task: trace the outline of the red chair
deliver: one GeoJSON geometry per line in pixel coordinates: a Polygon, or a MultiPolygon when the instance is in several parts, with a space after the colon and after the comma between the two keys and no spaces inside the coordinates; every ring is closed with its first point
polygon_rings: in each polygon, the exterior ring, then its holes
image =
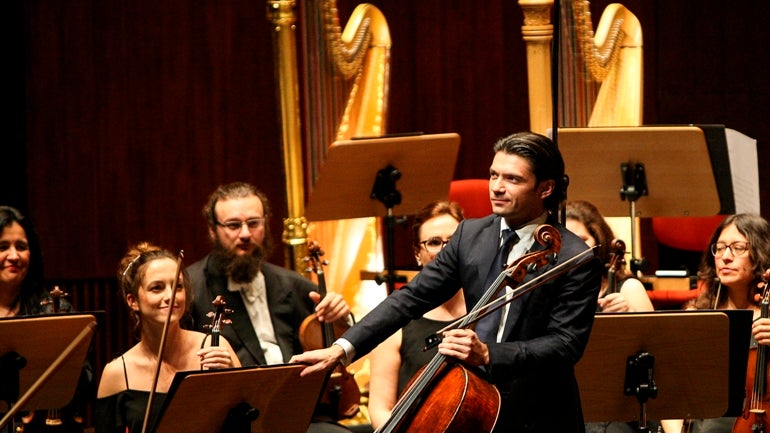
{"type": "MultiPolygon", "coordinates": [[[[725,214],[708,217],[652,217],[652,232],[657,241],[662,245],[679,250],[701,253],[705,250],[712,235],[718,226],[724,219],[725,214]]],[[[656,309],[664,309],[679,308],[698,295],[701,286],[699,283],[697,288],[689,290],[653,290],[647,292],[653,304],[656,309]]]]}
{"type": "Polygon", "coordinates": [[[489,179],[465,179],[451,181],[449,193],[449,200],[457,202],[463,209],[465,218],[479,218],[492,214],[492,209],[490,200],[489,185],[489,179]]]}

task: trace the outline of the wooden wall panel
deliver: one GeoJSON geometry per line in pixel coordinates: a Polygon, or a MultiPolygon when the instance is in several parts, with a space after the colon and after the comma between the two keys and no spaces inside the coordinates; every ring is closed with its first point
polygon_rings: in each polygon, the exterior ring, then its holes
{"type": "MultiPolygon", "coordinates": [[[[116,264],[129,243],[149,239],[174,249],[184,249],[189,263],[205,255],[209,245],[200,209],[210,191],[219,183],[240,179],[253,182],[268,192],[276,211],[270,225],[277,248],[270,261],[284,263],[280,244],[281,218],[286,216],[270,32],[264,2],[240,0],[222,2],[78,0],[64,2],[18,0],[23,46],[24,102],[17,108],[24,113],[23,143],[27,156],[26,179],[12,179],[20,190],[27,190],[29,212],[39,228],[50,278],[113,277],[116,264]]],[[[468,2],[439,0],[409,1],[373,1],[387,16],[393,40],[389,131],[459,132],[463,140],[455,178],[486,177],[492,141],[503,135],[527,128],[526,69],[521,31],[522,17],[517,1],[468,2]]],[[[766,16],[770,6],[767,2],[710,0],[695,4],[684,0],[631,0],[624,3],[638,15],[645,33],[645,122],[650,123],[723,123],[759,139],[761,167],[770,159],[769,91],[767,79],[768,27],[755,18],[766,16]]],[[[609,0],[591,2],[595,23],[609,0]]],[[[343,18],[359,2],[339,0],[343,18]]],[[[770,216],[768,188],[761,188],[764,214],[770,216]]],[[[405,250],[397,258],[397,265],[411,265],[411,253],[405,250]]],[[[760,185],[770,185],[767,170],[763,170],[760,185]]]]}

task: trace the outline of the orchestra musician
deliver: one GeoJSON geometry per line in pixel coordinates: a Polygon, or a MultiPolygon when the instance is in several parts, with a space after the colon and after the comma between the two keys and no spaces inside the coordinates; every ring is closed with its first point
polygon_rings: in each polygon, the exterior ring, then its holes
{"type": "Polygon", "coordinates": [[[475,330],[462,328],[446,331],[438,347],[439,353],[468,365],[484,368],[501,395],[501,406],[494,432],[581,432],[585,429],[574,367],[584,352],[593,322],[601,280],[601,267],[584,242],[557,221],[557,213],[566,191],[563,158],[553,142],[548,137],[525,131],[503,138],[494,145],[494,156],[490,169],[489,193],[494,215],[462,221],[449,242],[419,274],[402,288],[394,292],[348,331],[329,348],[304,353],[293,357],[292,361],[309,363],[302,374],[308,374],[329,369],[341,362],[348,363],[366,354],[395,331],[445,302],[463,288],[467,308],[471,308],[487,289],[488,275],[497,276],[503,271],[493,264],[503,236],[511,235],[504,229],[513,230],[519,239],[507,255],[509,264],[534,247],[533,232],[538,224],[549,223],[561,234],[561,246],[555,266],[583,252],[589,254],[579,264],[513,301],[500,316],[490,315],[491,323],[479,329],[484,321],[478,321],[475,330]]]}
{"type": "MultiPolygon", "coordinates": [[[[444,327],[454,320],[466,314],[465,300],[461,289],[448,301],[417,319],[409,322],[403,329],[399,330],[378,346],[370,355],[370,374],[368,408],[372,427],[377,428],[387,419],[397,399],[409,381],[419,369],[430,361],[437,349],[423,351],[424,338],[444,327]]],[[[435,259],[436,254],[444,248],[459,224],[464,219],[462,208],[456,202],[436,201],[425,206],[414,216],[413,233],[414,239],[413,250],[418,266],[425,266],[435,259]]]]}
{"type": "MultiPolygon", "coordinates": [[[[596,254],[605,266],[597,307],[599,312],[616,313],[654,311],[653,306],[642,283],[624,266],[624,244],[620,244],[620,251],[613,248],[616,240],[612,230],[596,206],[587,201],[581,200],[567,202],[565,209],[566,219],[566,227],[585,241],[588,246],[592,247],[597,246],[596,254]]],[[[633,433],[638,431],[638,422],[592,422],[586,424],[586,433],[633,433]]],[[[657,427],[657,421],[649,421],[647,427],[653,432],[657,427]]]]}
{"type": "MultiPolygon", "coordinates": [[[[700,294],[685,307],[689,309],[746,309],[754,311],[754,321],[752,326],[750,347],[756,348],[757,344],[770,346],[770,319],[760,317],[760,302],[761,296],[757,296],[764,287],[762,278],[765,271],[770,268],[770,224],[763,217],[753,214],[737,214],[729,216],[716,228],[702,257],[698,273],[700,294]]],[[[688,425],[683,428],[683,420],[661,420],[665,433],[678,433],[682,431],[691,431],[695,433],[711,432],[715,433],[732,432],[736,417],[724,417],[715,419],[687,420],[688,425]]]]}
{"type": "Polygon", "coordinates": [[[633,312],[654,311],[653,306],[642,283],[626,268],[622,266],[625,262],[622,255],[623,251],[613,251],[614,233],[595,205],[589,202],[581,200],[567,202],[566,209],[566,227],[581,238],[591,247],[597,246],[596,254],[607,269],[602,278],[602,287],[599,294],[598,307],[601,312],[633,312]],[[612,272],[613,278],[613,287],[609,287],[611,282],[609,276],[612,272]]]}
{"type": "Polygon", "coordinates": [[[240,366],[240,362],[229,344],[225,341],[214,347],[204,333],[183,329],[180,325],[183,316],[188,313],[192,295],[189,280],[178,268],[177,256],[165,249],[145,242],[130,248],[120,262],[118,276],[121,297],[125,302],[134,321],[134,329],[139,341],[124,354],[108,363],[105,367],[99,384],[95,406],[95,433],[136,433],[144,431],[147,406],[152,403],[147,425],[151,428],[156,419],[176,372],[206,369],[220,369],[240,366]],[[159,354],[163,354],[159,366],[159,354]]]}
{"type": "MultiPolygon", "coordinates": [[[[304,319],[314,313],[323,322],[347,321],[350,313],[349,306],[341,295],[330,289],[322,300],[316,284],[294,271],[266,262],[271,252],[272,241],[269,230],[270,204],[265,194],[252,185],[244,182],[235,182],[218,186],[202,209],[213,249],[207,256],[187,268],[191,278],[195,299],[192,311],[195,325],[199,330],[206,322],[206,314],[215,298],[220,295],[232,311],[230,315],[231,325],[224,328],[221,333],[230,343],[244,366],[287,363],[292,355],[302,352],[299,329],[304,319]]],[[[321,433],[350,432],[338,423],[326,408],[318,407],[308,432],[321,433]]]]}
{"type": "MultiPolygon", "coordinates": [[[[44,287],[43,257],[38,236],[30,219],[26,217],[18,210],[9,206],[0,206],[0,317],[15,317],[72,311],[72,307],[67,299],[58,299],[59,311],[54,311],[49,292],[44,287]]],[[[93,370],[90,362],[86,361],[83,366],[74,399],[64,408],[50,410],[39,410],[32,414],[26,414],[19,423],[18,431],[33,433],[42,429],[47,420],[52,426],[45,431],[58,431],[65,433],[83,432],[82,418],[83,406],[93,392],[93,370]],[[50,417],[53,412],[55,418],[50,417]]]]}

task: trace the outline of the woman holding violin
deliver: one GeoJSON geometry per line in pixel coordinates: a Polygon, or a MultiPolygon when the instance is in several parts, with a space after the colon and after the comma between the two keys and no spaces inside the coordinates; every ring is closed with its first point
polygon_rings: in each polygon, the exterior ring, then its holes
{"type": "MultiPolygon", "coordinates": [[[[412,321],[377,347],[370,355],[370,374],[368,409],[372,425],[375,429],[387,420],[395,403],[409,381],[419,369],[430,361],[437,349],[423,351],[424,339],[427,335],[434,333],[466,313],[466,306],[461,289],[447,302],[425,314],[422,318],[412,321]]],[[[414,242],[413,249],[415,258],[419,266],[425,266],[434,260],[436,256],[447,243],[463,218],[462,208],[456,202],[438,201],[427,205],[415,215],[413,227],[414,242]]]]}
{"type": "Polygon", "coordinates": [[[767,314],[768,291],[766,286],[767,272],[770,267],[770,224],[759,215],[747,214],[735,214],[727,217],[716,229],[702,258],[698,274],[700,295],[686,308],[691,309],[748,309],[754,312],[754,320],[751,330],[745,330],[751,333],[750,355],[747,369],[746,406],[742,417],[695,420],[667,420],[662,422],[665,433],[694,432],[725,432],[748,433],[758,431],[770,431],[770,424],[753,415],[755,408],[762,412],[770,410],[769,395],[756,395],[753,379],[758,378],[760,383],[766,383],[767,364],[756,361],[764,357],[756,356],[758,352],[765,352],[770,344],[770,319],[767,314]]]}
{"type": "Polygon", "coordinates": [[[596,254],[605,266],[605,272],[602,279],[602,287],[599,294],[598,307],[600,312],[633,312],[654,311],[653,306],[642,283],[625,267],[625,242],[615,239],[612,230],[597,208],[592,203],[580,200],[568,202],[566,206],[566,227],[586,242],[589,247],[597,247],[596,254]]]}
{"type": "Polygon", "coordinates": [[[151,430],[176,372],[194,370],[239,367],[240,362],[227,341],[222,339],[216,347],[204,333],[182,329],[179,323],[187,312],[192,299],[189,282],[180,270],[181,260],[169,251],[147,243],[141,243],[129,250],[120,262],[118,277],[121,296],[125,302],[135,323],[134,329],[139,341],[125,353],[105,366],[99,385],[95,407],[95,432],[100,433],[137,433],[151,430]]]}
{"type": "MultiPolygon", "coordinates": [[[[447,360],[445,370],[453,374],[459,369],[482,370],[499,394],[499,399],[485,387],[461,396],[474,401],[474,409],[462,413],[466,416],[482,411],[490,427],[483,431],[508,432],[570,433],[585,431],[574,369],[586,346],[593,323],[601,277],[600,266],[583,241],[558,222],[556,216],[566,188],[563,158],[551,140],[539,134],[524,132],[505,137],[495,144],[493,161],[490,167],[489,194],[494,214],[483,218],[463,220],[444,248],[413,280],[394,292],[348,331],[330,348],[295,356],[292,361],[311,363],[302,374],[326,370],[341,362],[347,363],[367,353],[397,330],[447,301],[463,288],[468,311],[492,288],[508,289],[495,283],[501,280],[512,289],[539,276],[545,277],[537,287],[514,299],[499,315],[489,314],[491,332],[480,337],[482,320],[470,326],[452,329],[443,333],[437,352],[447,360]],[[504,236],[513,230],[520,240],[504,256],[509,266],[504,268],[495,264],[504,236]],[[535,242],[536,227],[551,227],[560,241],[549,243],[535,242]],[[525,268],[530,270],[518,280],[509,280],[506,273],[525,268]],[[560,272],[550,272],[575,257],[575,267],[559,268],[560,272]],[[501,405],[490,408],[483,403],[493,399],[501,405]]],[[[418,403],[414,409],[420,417],[409,415],[410,419],[425,418],[424,431],[434,431],[446,415],[418,403]]],[[[439,387],[443,381],[429,391],[444,400],[458,397],[463,390],[456,386],[439,387]]],[[[479,425],[460,431],[482,431],[479,425]]]]}

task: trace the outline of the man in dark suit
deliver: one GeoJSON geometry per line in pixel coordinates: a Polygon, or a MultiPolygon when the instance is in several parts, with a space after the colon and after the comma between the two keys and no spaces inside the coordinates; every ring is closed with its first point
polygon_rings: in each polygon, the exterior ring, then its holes
{"type": "MultiPolygon", "coordinates": [[[[502,269],[492,265],[506,229],[514,230],[519,240],[507,254],[508,264],[528,251],[543,249],[533,239],[533,232],[538,224],[547,223],[559,230],[561,245],[556,262],[539,268],[525,278],[524,283],[587,250],[586,244],[557,221],[556,214],[565,194],[566,184],[563,159],[551,140],[538,134],[526,132],[511,135],[498,141],[494,147],[495,156],[490,168],[490,198],[494,214],[483,218],[463,221],[445,248],[405,287],[391,295],[329,348],[296,356],[291,361],[312,363],[302,374],[330,368],[338,362],[346,363],[367,353],[397,329],[447,300],[463,287],[469,311],[502,269]]],[[[493,323],[485,338],[470,329],[457,329],[446,332],[439,346],[439,353],[459,359],[467,365],[483,367],[501,394],[502,402],[494,432],[584,432],[584,424],[574,369],[587,344],[594,317],[601,277],[601,266],[591,252],[577,260],[580,265],[515,299],[493,323]]],[[[476,327],[481,332],[483,320],[476,327]]]]}
{"type": "MultiPolygon", "coordinates": [[[[214,309],[212,301],[221,294],[227,308],[233,310],[229,317],[233,323],[223,327],[221,333],[230,343],[244,366],[255,365],[282,364],[288,362],[291,356],[302,352],[298,331],[304,319],[314,313],[323,321],[348,320],[349,308],[342,295],[329,291],[322,301],[314,283],[295,272],[266,262],[271,250],[271,239],[267,223],[270,213],[269,201],[265,195],[251,184],[239,182],[219,186],[203,209],[213,247],[209,255],[186,268],[194,289],[194,304],[191,311],[195,329],[206,332],[205,326],[212,320],[205,315],[214,309]]],[[[308,432],[350,432],[342,427],[332,423],[313,423],[308,432]]]]}

